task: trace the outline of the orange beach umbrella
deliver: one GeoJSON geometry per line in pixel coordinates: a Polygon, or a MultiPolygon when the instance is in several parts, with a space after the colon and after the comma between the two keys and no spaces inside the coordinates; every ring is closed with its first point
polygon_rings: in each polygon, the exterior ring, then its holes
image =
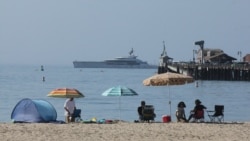
{"type": "Polygon", "coordinates": [[[84,96],[81,92],[76,89],[72,88],[58,88],[53,90],[46,96],[51,97],[66,98],[77,98],[84,97],[84,96]]]}

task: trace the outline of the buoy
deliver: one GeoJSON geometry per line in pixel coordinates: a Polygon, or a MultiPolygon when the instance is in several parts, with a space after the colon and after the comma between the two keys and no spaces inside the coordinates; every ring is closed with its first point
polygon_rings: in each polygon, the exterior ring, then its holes
{"type": "Polygon", "coordinates": [[[42,64],[41,67],[41,71],[44,71],[44,68],[42,64]]]}
{"type": "Polygon", "coordinates": [[[196,81],[195,86],[198,87],[198,81],[196,81]]]}

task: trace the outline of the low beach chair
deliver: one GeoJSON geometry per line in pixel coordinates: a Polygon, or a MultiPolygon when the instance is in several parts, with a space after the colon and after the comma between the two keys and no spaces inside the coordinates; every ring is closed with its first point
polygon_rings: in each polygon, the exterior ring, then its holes
{"type": "Polygon", "coordinates": [[[208,117],[209,117],[211,122],[216,122],[216,118],[219,123],[224,122],[224,105],[215,105],[214,107],[214,111],[207,111],[208,115],[208,117]]]}
{"type": "Polygon", "coordinates": [[[205,118],[204,117],[204,110],[197,110],[193,115],[192,120],[193,118],[192,122],[204,122],[205,118]]]}
{"type": "Polygon", "coordinates": [[[75,109],[73,116],[74,121],[77,122],[81,120],[81,109],[75,109]]]}
{"type": "Polygon", "coordinates": [[[146,105],[144,108],[142,113],[143,115],[142,121],[146,122],[150,122],[154,121],[155,115],[154,111],[154,107],[151,105],[146,105]]]}

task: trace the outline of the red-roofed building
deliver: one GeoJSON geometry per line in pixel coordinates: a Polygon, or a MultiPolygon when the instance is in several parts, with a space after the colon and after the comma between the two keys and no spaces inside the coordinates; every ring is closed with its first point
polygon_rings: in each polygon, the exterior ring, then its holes
{"type": "Polygon", "coordinates": [[[246,54],[243,58],[243,62],[247,62],[250,63],[250,54],[246,54]]]}

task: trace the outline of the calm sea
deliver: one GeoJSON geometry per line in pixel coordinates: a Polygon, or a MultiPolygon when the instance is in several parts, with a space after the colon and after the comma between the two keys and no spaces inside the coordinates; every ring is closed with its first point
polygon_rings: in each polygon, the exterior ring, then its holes
{"type": "MultiPolygon", "coordinates": [[[[145,100],[147,104],[154,105],[157,121],[161,121],[162,115],[172,115],[173,121],[176,121],[174,115],[178,101],[184,101],[186,104],[186,114],[188,117],[190,111],[194,106],[195,99],[200,99],[205,106],[210,110],[213,110],[215,104],[225,105],[225,121],[250,121],[250,82],[232,81],[197,81],[199,85],[195,88],[195,83],[177,86],[161,86],[155,87],[142,85],[142,81],[156,72],[156,69],[76,69],[71,66],[44,66],[44,71],[40,71],[40,66],[4,65],[0,65],[0,122],[9,122],[11,121],[10,117],[13,109],[18,102],[23,98],[38,99],[42,99],[51,103],[55,108],[57,112],[57,120],[64,120],[64,113],[63,106],[65,99],[63,98],[55,98],[47,97],[47,94],[52,90],[56,88],[65,87],[75,88],[82,92],[85,96],[84,98],[75,99],[77,107],[78,108],[82,109],[81,119],[88,120],[94,117],[98,119],[120,119],[127,121],[133,121],[138,119],[136,108],[140,105],[140,100],[145,100]],[[105,97],[101,95],[106,89],[117,85],[126,86],[135,90],[140,95],[136,96],[128,96],[120,98],[120,107],[119,104],[119,97],[105,97]],[[45,82],[42,81],[43,75],[45,78],[45,82]],[[171,100],[171,106],[169,103],[171,100]]],[[[207,116],[204,119],[209,120],[207,116]]]]}

